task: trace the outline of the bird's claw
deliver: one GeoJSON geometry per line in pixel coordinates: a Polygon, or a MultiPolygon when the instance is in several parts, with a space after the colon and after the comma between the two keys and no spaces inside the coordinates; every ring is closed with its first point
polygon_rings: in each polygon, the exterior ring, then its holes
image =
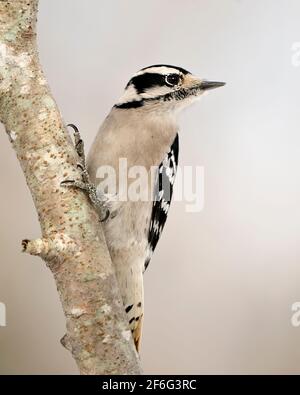
{"type": "Polygon", "coordinates": [[[75,180],[66,179],[66,180],[61,181],[60,185],[63,186],[67,186],[74,185],[75,181],[75,180]]]}
{"type": "Polygon", "coordinates": [[[71,179],[66,179],[68,180],[64,180],[59,184],[63,187],[71,187],[79,189],[85,191],[91,202],[96,209],[99,214],[100,220],[100,222],[106,222],[110,216],[110,212],[105,205],[105,203],[104,199],[99,198],[97,194],[97,190],[95,185],[91,183],[87,183],[83,181],[79,181],[71,179]]]}
{"type": "Polygon", "coordinates": [[[99,214],[100,222],[104,222],[110,217],[110,212],[105,205],[105,200],[103,195],[103,198],[99,197],[96,186],[91,182],[89,176],[85,163],[84,145],[83,141],[80,136],[78,128],[72,124],[67,125],[72,127],[74,131],[75,148],[79,157],[80,161],[77,165],[77,167],[81,172],[82,181],[70,179],[63,180],[60,184],[63,187],[71,187],[79,189],[85,191],[89,198],[91,202],[96,209],[99,214]]]}
{"type": "Polygon", "coordinates": [[[103,223],[101,222],[105,222],[109,219],[110,215],[110,210],[108,209],[106,209],[105,217],[102,219],[100,217],[100,222],[103,223]]]}

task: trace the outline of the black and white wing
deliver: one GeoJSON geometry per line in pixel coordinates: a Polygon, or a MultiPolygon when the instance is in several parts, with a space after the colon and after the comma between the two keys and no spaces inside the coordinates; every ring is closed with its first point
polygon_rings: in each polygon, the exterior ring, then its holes
{"type": "Polygon", "coordinates": [[[144,269],[146,270],[148,266],[164,227],[167,217],[173,194],[173,187],[175,180],[178,163],[179,145],[179,138],[177,133],[174,141],[171,146],[169,151],[160,165],[159,164],[155,185],[155,190],[149,231],[148,236],[148,247],[147,256],[144,269]]]}

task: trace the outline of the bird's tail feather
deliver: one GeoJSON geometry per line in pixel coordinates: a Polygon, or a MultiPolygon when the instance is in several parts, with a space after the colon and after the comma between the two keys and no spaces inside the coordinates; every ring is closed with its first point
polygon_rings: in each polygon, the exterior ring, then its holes
{"type": "Polygon", "coordinates": [[[144,300],[143,277],[142,270],[143,266],[139,264],[133,265],[129,268],[125,265],[116,265],[116,274],[124,305],[126,314],[127,314],[129,326],[138,352],[140,349],[142,333],[144,306],[144,300]]]}

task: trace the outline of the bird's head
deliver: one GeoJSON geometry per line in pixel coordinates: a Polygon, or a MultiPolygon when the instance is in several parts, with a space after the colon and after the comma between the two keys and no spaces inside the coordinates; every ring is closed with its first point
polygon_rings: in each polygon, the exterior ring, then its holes
{"type": "Polygon", "coordinates": [[[115,107],[122,109],[141,109],[168,112],[176,112],[196,101],[201,95],[209,90],[224,86],[225,82],[214,82],[199,78],[182,68],[168,65],[153,65],[142,69],[131,78],[126,87],[124,93],[115,107]]]}

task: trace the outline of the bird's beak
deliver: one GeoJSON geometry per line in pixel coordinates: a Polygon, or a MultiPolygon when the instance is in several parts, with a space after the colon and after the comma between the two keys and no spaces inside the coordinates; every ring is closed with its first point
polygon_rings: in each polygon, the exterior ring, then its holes
{"type": "Polygon", "coordinates": [[[205,91],[213,89],[224,86],[227,83],[223,82],[219,82],[203,80],[200,84],[200,89],[205,91]]]}

